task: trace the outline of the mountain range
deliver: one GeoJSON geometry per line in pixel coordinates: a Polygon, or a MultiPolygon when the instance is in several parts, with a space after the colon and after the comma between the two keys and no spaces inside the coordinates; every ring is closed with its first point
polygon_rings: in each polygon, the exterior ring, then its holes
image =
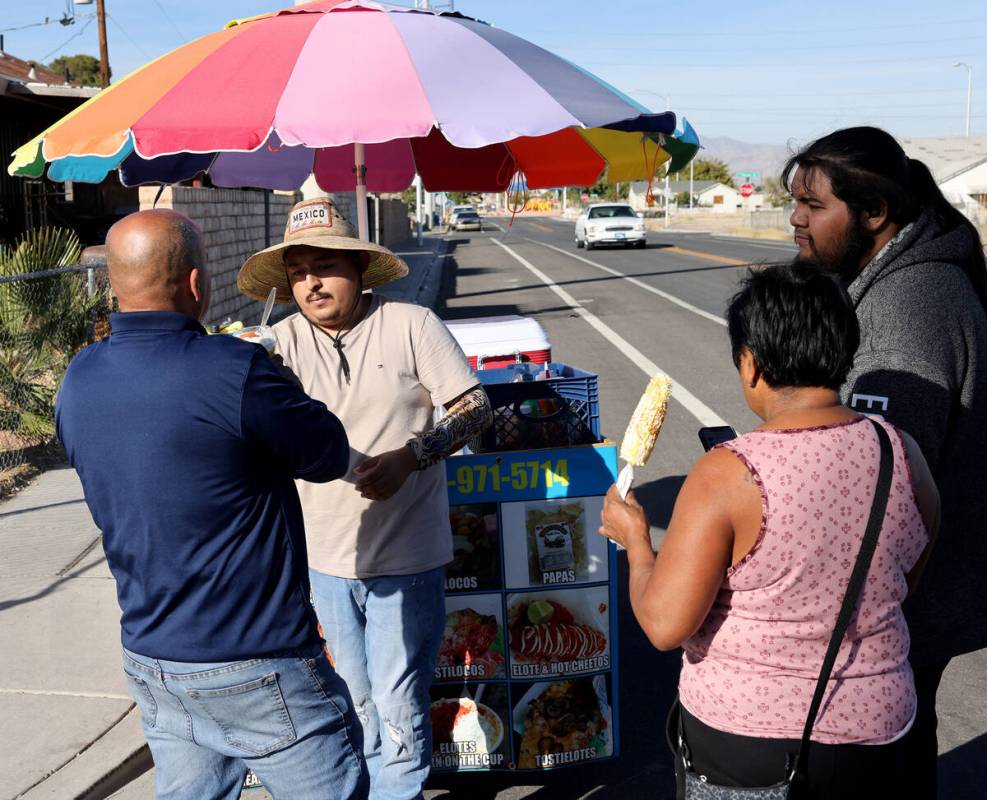
{"type": "Polygon", "coordinates": [[[786,145],[749,143],[726,137],[709,136],[700,138],[703,148],[697,156],[698,159],[718,159],[727,163],[732,174],[743,172],[758,172],[760,183],[769,177],[778,177],[783,166],[792,153],[786,145]]]}

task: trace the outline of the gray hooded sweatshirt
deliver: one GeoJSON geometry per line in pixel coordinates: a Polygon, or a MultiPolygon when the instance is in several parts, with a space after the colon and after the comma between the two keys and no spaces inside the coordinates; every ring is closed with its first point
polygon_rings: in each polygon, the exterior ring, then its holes
{"type": "Polygon", "coordinates": [[[904,605],[912,636],[911,661],[920,666],[987,646],[987,315],[961,265],[979,244],[964,226],[946,230],[927,212],[902,230],[848,286],[861,327],[861,344],[842,394],[845,403],[861,413],[879,414],[914,437],[925,455],[941,493],[942,515],[939,537],[918,588],[904,605]]]}

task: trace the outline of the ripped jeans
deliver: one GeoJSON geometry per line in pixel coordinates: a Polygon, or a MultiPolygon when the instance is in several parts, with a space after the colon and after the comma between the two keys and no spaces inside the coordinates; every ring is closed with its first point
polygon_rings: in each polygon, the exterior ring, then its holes
{"type": "Polygon", "coordinates": [[[411,800],[421,797],[431,762],[431,734],[429,712],[429,691],[445,620],[443,566],[423,573],[362,579],[337,578],[310,569],[310,577],[315,606],[337,673],[345,680],[364,731],[364,752],[371,783],[371,800],[411,800]]]}

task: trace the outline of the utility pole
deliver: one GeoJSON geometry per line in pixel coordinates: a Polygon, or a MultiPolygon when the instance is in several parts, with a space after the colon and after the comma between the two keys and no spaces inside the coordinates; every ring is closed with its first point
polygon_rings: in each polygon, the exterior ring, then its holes
{"type": "MultiPolygon", "coordinates": [[[[669,200],[669,195],[670,191],[669,186],[669,175],[668,168],[670,165],[670,160],[666,167],[664,182],[664,207],[665,211],[664,218],[664,227],[669,228],[669,213],[670,209],[669,200]]],[[[670,96],[665,96],[666,107],[666,111],[670,111],[670,96]]]]}
{"type": "Polygon", "coordinates": [[[694,157],[690,162],[690,177],[689,200],[689,208],[692,209],[693,207],[694,183],[694,157]]]}
{"type": "Polygon", "coordinates": [[[106,88],[110,82],[110,75],[108,53],[106,29],[106,18],[104,0],[96,0],[99,41],[100,65],[100,79],[102,88],[106,88]]]}

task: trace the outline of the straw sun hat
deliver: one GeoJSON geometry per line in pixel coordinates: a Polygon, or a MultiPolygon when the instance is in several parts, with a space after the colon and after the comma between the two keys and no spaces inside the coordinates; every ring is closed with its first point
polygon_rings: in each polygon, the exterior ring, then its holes
{"type": "Polygon", "coordinates": [[[303,201],[295,205],[289,214],[285,229],[284,240],[253,255],[245,262],[238,275],[237,284],[243,293],[257,300],[266,300],[272,287],[277,287],[276,302],[287,303],[293,300],[285,269],[284,252],[289,246],[304,245],[338,251],[364,252],[369,254],[369,262],[363,273],[363,288],[372,288],[408,275],[408,265],[384,247],[360,239],[352,225],[341,216],[331,199],[321,198],[303,201]]]}

